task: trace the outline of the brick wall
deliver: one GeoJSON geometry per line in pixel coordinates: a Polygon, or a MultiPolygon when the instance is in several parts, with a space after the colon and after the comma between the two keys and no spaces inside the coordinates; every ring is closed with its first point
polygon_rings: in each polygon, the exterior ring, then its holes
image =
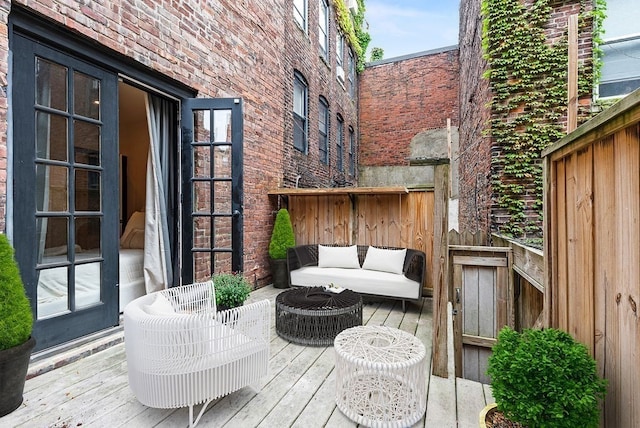
{"type": "MultiPolygon", "coordinates": [[[[329,47],[328,62],[320,54],[318,20],[320,0],[308,0],[308,28],[306,34],[292,17],[285,22],[285,43],[287,47],[283,60],[286,64],[285,83],[285,106],[284,131],[285,137],[282,187],[330,187],[342,184],[357,185],[357,173],[350,176],[348,166],[349,126],[358,134],[358,109],[357,94],[352,98],[349,93],[349,83],[346,79],[344,84],[338,80],[336,72],[336,40],[338,29],[333,2],[329,1],[330,6],[329,23],[329,47]],[[292,120],[294,71],[301,73],[308,83],[308,152],[304,153],[293,147],[293,133],[292,120]],[[329,105],[329,164],[320,162],[318,121],[320,95],[325,98],[329,105]],[[344,174],[337,171],[337,150],[336,152],[338,114],[342,117],[344,125],[343,158],[344,174]]],[[[348,72],[348,47],[345,39],[344,57],[343,61],[345,76],[348,72]]]]}
{"type": "Polygon", "coordinates": [[[385,60],[368,65],[360,78],[360,144],[359,161],[362,166],[379,166],[408,165],[410,139],[423,130],[445,128],[447,119],[451,119],[452,126],[458,126],[458,48],[446,48],[444,49],[418,54],[414,57],[385,60]]]}
{"type": "MultiPolygon", "coordinates": [[[[293,19],[290,2],[275,0],[260,2],[239,2],[227,0],[208,2],[189,0],[179,2],[161,1],[132,2],[120,0],[96,2],[62,0],[38,1],[22,0],[17,3],[65,27],[70,31],[96,41],[100,48],[120,53],[160,74],[194,88],[200,97],[242,97],[244,101],[244,225],[244,270],[249,279],[264,284],[270,274],[267,255],[274,205],[267,195],[267,191],[281,184],[283,145],[288,144],[291,138],[283,133],[286,107],[283,90],[288,72],[282,59],[285,48],[285,22],[293,19]]],[[[6,151],[6,101],[3,96],[0,103],[0,155],[6,151]]],[[[0,36],[0,48],[3,59],[0,70],[0,77],[6,82],[7,56],[7,26],[0,36]]],[[[2,1],[1,10],[8,11],[11,7],[10,2],[2,1]]],[[[0,198],[4,198],[6,190],[0,187],[0,198]]]]}
{"type": "MultiPolygon", "coordinates": [[[[244,101],[244,269],[250,280],[261,285],[269,282],[268,246],[278,201],[266,194],[277,187],[299,184],[309,186],[330,186],[337,179],[355,184],[356,177],[336,175],[336,115],[340,113],[345,120],[344,163],[347,172],[349,126],[357,133],[357,100],[350,97],[345,87],[336,80],[335,69],[336,23],[333,8],[330,14],[329,64],[318,56],[318,0],[308,0],[308,34],[300,30],[293,17],[293,2],[284,0],[242,1],[221,0],[216,2],[151,0],[138,2],[119,0],[100,2],[61,0],[38,1],[19,0],[14,3],[98,44],[97,48],[119,53],[159,74],[180,82],[196,90],[199,97],[242,97],[244,101]],[[293,148],[292,121],[293,69],[302,72],[309,83],[309,153],[303,154],[293,148]],[[328,166],[318,162],[318,101],[320,94],[330,102],[330,162],[328,166]]],[[[6,190],[7,100],[3,90],[0,94],[0,226],[4,230],[6,190]]],[[[12,6],[11,1],[1,0],[0,5],[0,86],[6,86],[8,53],[8,15],[12,6]]]]}
{"type": "Polygon", "coordinates": [[[459,102],[460,106],[459,191],[459,231],[489,231],[491,203],[491,185],[490,181],[491,159],[491,140],[483,135],[483,130],[490,116],[490,112],[486,105],[491,96],[488,81],[482,78],[482,74],[486,68],[486,63],[482,57],[481,37],[482,33],[482,22],[480,18],[480,2],[462,0],[460,6],[460,28],[459,37],[460,59],[460,83],[459,102]]]}
{"type": "MultiPolygon", "coordinates": [[[[498,146],[488,137],[482,135],[491,114],[485,107],[491,96],[489,82],[481,78],[487,63],[482,59],[481,38],[482,21],[480,15],[480,2],[472,0],[462,0],[460,7],[460,79],[461,83],[460,98],[460,180],[459,225],[461,231],[497,231],[500,225],[508,219],[509,214],[496,203],[496,196],[492,193],[491,182],[491,174],[501,175],[501,165],[491,162],[492,157],[499,158],[502,154],[502,148],[498,146]]],[[[589,11],[593,4],[576,0],[560,0],[551,2],[553,10],[545,31],[549,42],[555,42],[567,32],[567,16],[581,12],[581,7],[589,11]]],[[[579,31],[579,60],[582,66],[590,68],[592,57],[592,30],[590,21],[583,21],[579,31]]],[[[529,208],[525,213],[527,218],[537,223],[541,231],[542,222],[532,204],[536,199],[533,182],[521,181],[529,190],[527,195],[529,208]]],[[[586,121],[591,114],[591,93],[582,93],[579,99],[579,123],[586,121]]],[[[558,121],[566,127],[566,113],[558,121]]],[[[533,1],[527,0],[527,4],[531,5],[533,1]]]]}

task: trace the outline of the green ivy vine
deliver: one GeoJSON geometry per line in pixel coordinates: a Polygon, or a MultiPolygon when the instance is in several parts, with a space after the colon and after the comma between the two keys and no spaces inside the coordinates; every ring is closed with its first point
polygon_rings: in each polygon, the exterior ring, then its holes
{"type": "Polygon", "coordinates": [[[364,56],[369,43],[371,39],[370,34],[365,29],[365,7],[364,0],[357,0],[358,8],[356,13],[352,14],[347,7],[344,0],[333,0],[333,4],[336,11],[338,24],[348,41],[353,50],[357,60],[356,68],[359,73],[364,70],[365,60],[364,56]]]}
{"type": "MultiPolygon", "coordinates": [[[[567,74],[568,44],[566,32],[556,40],[549,40],[546,33],[554,2],[550,0],[535,0],[529,3],[518,0],[482,0],[483,36],[483,50],[488,66],[484,76],[490,83],[492,98],[489,105],[492,114],[485,131],[493,140],[491,180],[495,201],[508,216],[498,225],[499,233],[522,239],[542,237],[542,174],[541,151],[564,135],[565,128],[561,121],[567,110],[567,74]]],[[[599,42],[604,16],[604,0],[596,0],[595,8],[589,0],[576,0],[580,2],[579,31],[594,30],[594,42],[599,42]]],[[[599,76],[600,62],[599,50],[594,48],[594,59],[579,64],[578,96],[590,95],[599,76]]],[[[587,120],[591,110],[582,110],[579,114],[579,121],[587,120]]]]}

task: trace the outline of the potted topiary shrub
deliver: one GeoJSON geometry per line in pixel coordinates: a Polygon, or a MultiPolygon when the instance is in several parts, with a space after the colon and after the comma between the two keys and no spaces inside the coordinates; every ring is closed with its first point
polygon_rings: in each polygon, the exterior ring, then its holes
{"type": "Polygon", "coordinates": [[[288,211],[282,207],[277,213],[269,246],[269,253],[271,265],[272,279],[274,287],[279,288],[289,288],[289,278],[287,268],[287,249],[295,246],[295,237],[292,225],[288,211]]]}
{"type": "Polygon", "coordinates": [[[242,306],[249,295],[252,288],[250,284],[242,274],[243,273],[223,273],[212,276],[215,293],[217,311],[220,311],[242,306]]]}
{"type": "Polygon", "coordinates": [[[556,329],[526,329],[521,334],[506,326],[501,330],[488,362],[488,373],[491,379],[492,392],[497,404],[497,411],[502,413],[509,420],[531,428],[538,427],[598,427],[600,415],[600,400],[604,398],[606,390],[606,381],[598,378],[595,360],[589,355],[585,346],[578,342],[566,332],[556,329]]]}
{"type": "Polygon", "coordinates": [[[36,342],[32,336],[33,318],[31,309],[14,255],[13,249],[6,235],[0,233],[0,391],[0,417],[10,413],[19,407],[23,401],[23,393],[30,356],[36,342]]]}

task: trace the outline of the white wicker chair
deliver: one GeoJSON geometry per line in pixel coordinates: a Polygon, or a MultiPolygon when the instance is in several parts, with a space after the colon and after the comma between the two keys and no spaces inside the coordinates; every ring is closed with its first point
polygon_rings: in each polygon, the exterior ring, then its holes
{"type": "Polygon", "coordinates": [[[157,408],[170,408],[189,407],[189,421],[191,428],[196,425],[211,401],[246,386],[252,386],[259,391],[261,379],[268,374],[270,326],[270,302],[265,300],[226,311],[216,312],[214,292],[212,281],[167,289],[140,297],[129,303],[124,310],[124,323],[125,343],[130,387],[139,401],[146,406],[157,408]],[[204,403],[196,419],[193,418],[193,406],[204,403]]]}

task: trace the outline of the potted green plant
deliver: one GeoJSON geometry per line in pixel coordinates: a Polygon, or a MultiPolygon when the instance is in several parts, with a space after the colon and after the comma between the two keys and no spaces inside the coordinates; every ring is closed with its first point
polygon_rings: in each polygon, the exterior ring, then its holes
{"type": "Polygon", "coordinates": [[[215,292],[216,306],[218,311],[234,308],[243,305],[246,299],[247,299],[252,288],[250,284],[244,276],[240,273],[221,273],[213,276],[213,283],[215,292]]]}
{"type": "Polygon", "coordinates": [[[540,427],[598,427],[600,416],[600,400],[604,397],[606,390],[606,381],[598,378],[595,360],[590,356],[585,346],[574,339],[570,334],[558,329],[526,329],[520,334],[507,326],[501,330],[488,362],[488,373],[491,379],[491,389],[497,405],[497,411],[502,413],[509,420],[531,428],[540,427]]]}
{"type": "Polygon", "coordinates": [[[2,392],[0,396],[0,417],[10,413],[19,407],[23,401],[23,393],[30,356],[35,344],[35,339],[31,336],[33,324],[33,317],[31,309],[14,255],[13,249],[6,235],[0,233],[0,388],[2,392]]]}
{"type": "Polygon", "coordinates": [[[279,288],[289,288],[289,277],[287,269],[287,249],[296,245],[294,231],[288,211],[282,207],[277,213],[269,246],[269,254],[271,265],[272,279],[274,287],[279,288]]]}

